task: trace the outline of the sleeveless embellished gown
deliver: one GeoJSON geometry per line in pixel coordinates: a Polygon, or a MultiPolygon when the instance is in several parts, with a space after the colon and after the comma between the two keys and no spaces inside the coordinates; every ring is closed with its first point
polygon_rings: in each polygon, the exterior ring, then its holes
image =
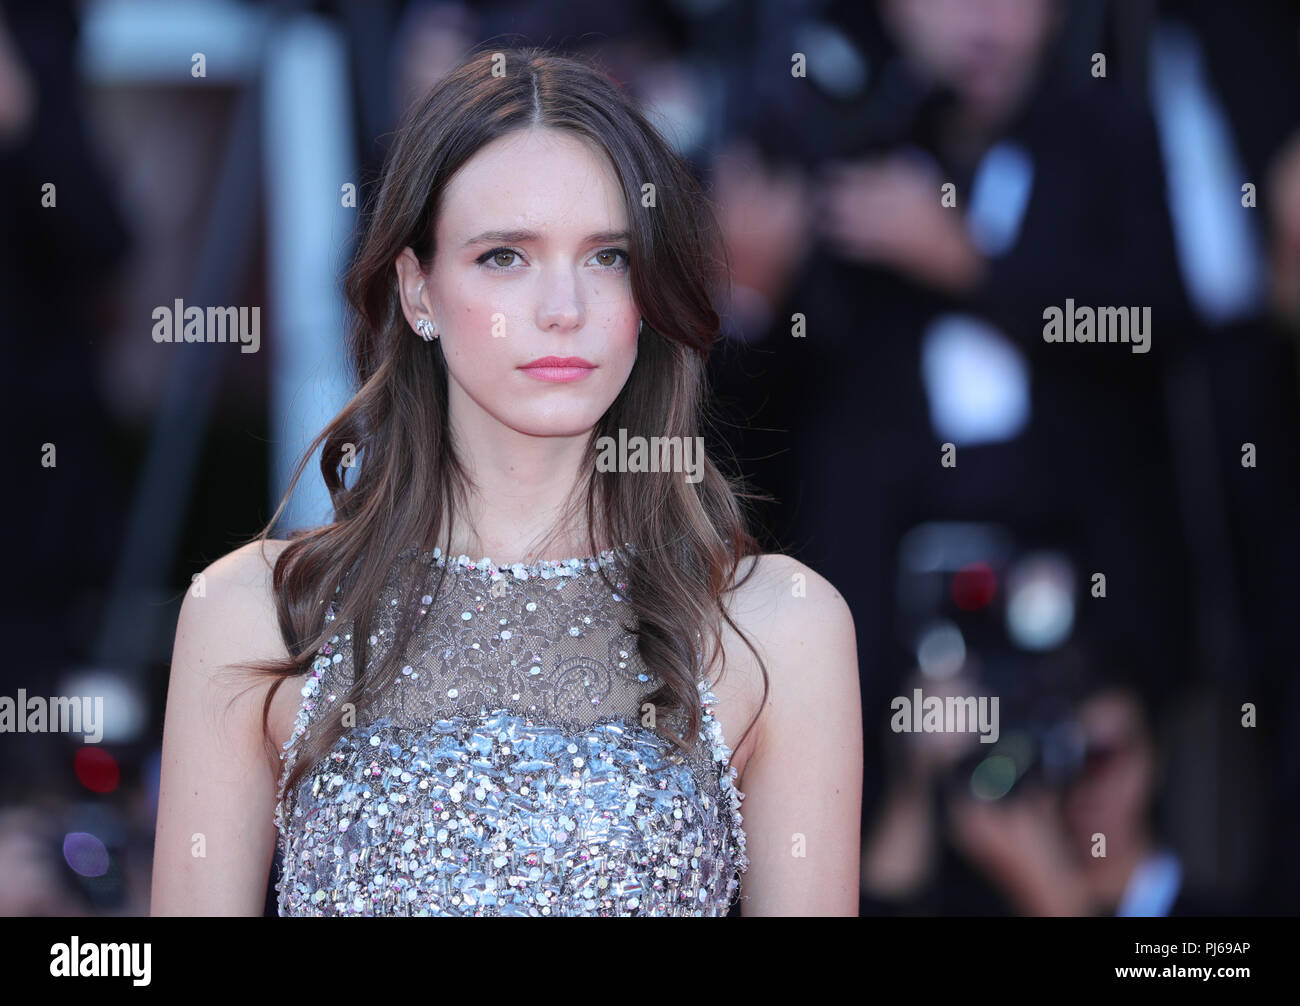
{"type": "MultiPolygon", "coordinates": [[[[640,661],[635,638],[625,627],[634,617],[622,593],[628,552],[616,548],[594,557],[497,568],[492,562],[411,549],[393,567],[443,576],[441,585],[420,596],[415,633],[404,650],[400,677],[375,703],[356,712],[343,708],[354,671],[351,624],[341,624],[316,656],[284,754],[276,811],[282,867],[277,886],[280,915],[661,915],[726,916],[748,865],[733,755],[711,710],[717,699],[701,678],[704,723],[687,754],[645,724],[643,702],[662,684],[640,661]],[[291,793],[284,788],[305,737],[341,716],[346,729],[326,758],[311,767],[291,793]]],[[[369,638],[372,663],[391,648],[401,602],[400,577],[389,576],[369,638]]],[[[324,617],[336,621],[337,596],[324,617]]]]}

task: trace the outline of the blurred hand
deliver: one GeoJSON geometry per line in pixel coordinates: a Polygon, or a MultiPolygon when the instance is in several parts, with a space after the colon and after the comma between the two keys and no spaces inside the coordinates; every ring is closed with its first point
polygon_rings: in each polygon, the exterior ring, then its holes
{"type": "Polygon", "coordinates": [[[836,162],[826,165],[819,180],[815,222],[817,234],[842,256],[855,262],[891,267],[933,287],[958,294],[976,287],[983,277],[984,260],[967,238],[961,211],[941,206],[941,181],[899,156],[855,162],[836,162]]]}
{"type": "MultiPolygon", "coordinates": [[[[928,790],[934,782],[942,777],[964,757],[982,747],[977,734],[969,731],[948,731],[897,733],[891,731],[887,734],[885,743],[898,748],[902,772],[897,784],[908,790],[928,790]]],[[[915,666],[904,678],[900,694],[910,700],[918,687],[927,696],[946,701],[950,698],[979,694],[979,680],[975,670],[977,662],[971,659],[962,671],[947,679],[928,678],[915,666]]]]}
{"type": "Polygon", "coordinates": [[[53,861],[43,840],[44,835],[43,822],[37,813],[23,806],[0,812],[0,916],[17,917],[81,916],[87,914],[64,894],[57,872],[59,864],[53,861]]]}
{"type": "Polygon", "coordinates": [[[1273,305],[1282,319],[1296,327],[1300,327],[1300,130],[1291,139],[1276,156],[1269,171],[1269,204],[1271,216],[1272,253],[1271,260],[1273,305]]]}
{"type": "Polygon", "coordinates": [[[1061,821],[1056,794],[1038,788],[1005,800],[987,802],[964,795],[953,800],[948,808],[953,843],[1003,891],[1023,914],[1033,916],[1078,916],[1090,913],[1082,875],[1071,853],[1061,821]]]}
{"type": "Polygon", "coordinates": [[[445,76],[456,67],[473,43],[473,16],[463,4],[452,2],[438,2],[429,4],[408,5],[395,35],[394,58],[396,69],[396,93],[399,113],[424,96],[445,76]]]}
{"type": "Polygon", "coordinates": [[[811,246],[809,200],[806,180],[797,170],[769,171],[761,162],[755,150],[747,144],[734,144],[719,154],[715,161],[713,175],[720,226],[732,269],[733,284],[759,293],[772,308],[779,304],[792,277],[811,246]]]}
{"type": "Polygon", "coordinates": [[[26,133],[33,118],[36,101],[33,81],[3,19],[3,11],[0,9],[0,148],[16,145],[26,133]]]}

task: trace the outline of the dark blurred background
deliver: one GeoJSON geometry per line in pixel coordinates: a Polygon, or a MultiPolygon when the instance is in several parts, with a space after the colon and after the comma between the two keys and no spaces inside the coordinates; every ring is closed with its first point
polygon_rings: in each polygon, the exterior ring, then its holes
{"type": "MultiPolygon", "coordinates": [[[[5,427],[25,472],[5,495],[14,559],[0,610],[6,644],[0,695],[102,695],[107,719],[101,745],[60,734],[0,734],[0,914],[147,914],[162,715],[176,616],[191,577],[269,520],[297,453],[347,400],[340,282],[358,217],[402,110],[479,43],[536,44],[596,57],[647,109],[717,200],[733,281],[717,294],[727,333],[710,360],[718,416],[708,438],[727,468],[772,498],[753,507],[766,548],[794,553],[839,588],[856,617],[866,731],[861,910],[864,914],[1169,915],[1296,914],[1300,764],[1295,578],[1300,556],[1297,339],[1300,334],[1300,9],[1291,3],[1127,0],[714,0],[267,4],[120,0],[0,4],[0,324],[15,383],[5,395],[5,427]],[[999,695],[1000,741],[891,730],[891,701],[919,689],[930,695],[999,695]],[[154,310],[177,302],[259,309],[259,346],[155,342],[154,310]],[[1147,309],[1146,344],[1046,342],[1045,310],[1147,309]]],[[[328,519],[324,489],[309,477],[283,520],[285,530],[328,519]]]]}

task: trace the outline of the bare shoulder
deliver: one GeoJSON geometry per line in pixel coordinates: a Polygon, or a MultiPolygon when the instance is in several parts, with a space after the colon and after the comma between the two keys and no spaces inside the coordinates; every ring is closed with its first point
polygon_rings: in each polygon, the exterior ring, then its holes
{"type": "Polygon", "coordinates": [[[280,554],[291,543],[284,539],[269,539],[247,543],[216,559],[203,570],[201,576],[209,583],[215,582],[233,590],[250,595],[252,600],[258,599],[258,595],[270,596],[274,565],[280,554]]]}
{"type": "Polygon", "coordinates": [[[750,867],[742,884],[745,916],[855,915],[858,906],[863,735],[855,627],[847,602],[828,580],[790,555],[766,554],[751,559],[740,569],[730,614],[763,653],[770,688],[753,732],[755,739],[741,776],[750,867]],[[790,836],[798,836],[803,853],[792,857],[790,836]]]}
{"type": "Polygon", "coordinates": [[[832,584],[811,568],[793,557],[782,553],[765,553],[748,557],[740,563],[735,580],[734,594],[741,610],[764,609],[773,614],[780,612],[797,621],[810,614],[820,614],[853,622],[847,604],[832,584]]]}
{"type": "Polygon", "coordinates": [[[248,664],[283,658],[287,653],[279,632],[272,589],[273,562],[288,542],[256,541],[220,557],[197,574],[187,589],[178,619],[168,687],[160,772],[151,914],[261,914],[275,842],[276,759],[265,743],[261,716],[270,678],[248,671],[248,664]],[[195,834],[205,836],[207,856],[195,858],[192,846],[195,834]]]}
{"type": "Polygon", "coordinates": [[[234,695],[254,683],[255,679],[238,671],[246,662],[282,659],[289,656],[279,629],[273,585],[273,570],[276,559],[290,542],[278,539],[247,543],[218,558],[196,575],[187,591],[178,620],[172,672],[174,684],[178,675],[198,676],[220,693],[234,695]]]}
{"type": "Polygon", "coordinates": [[[741,639],[731,626],[723,626],[723,645],[728,666],[735,665],[742,671],[726,690],[718,689],[719,699],[749,714],[743,717],[732,711],[734,721],[745,721],[762,711],[743,752],[745,760],[775,733],[774,722],[789,718],[792,711],[809,710],[827,703],[841,703],[859,694],[855,629],[851,611],[841,594],[829,581],[799,560],[778,552],[747,557],[740,564],[727,599],[727,613],[746,639],[741,639]],[[753,652],[761,656],[766,674],[768,696],[763,703],[764,679],[753,652]]]}
{"type": "Polygon", "coordinates": [[[768,553],[745,558],[738,570],[728,612],[746,631],[761,640],[776,656],[797,659],[799,651],[808,648],[840,643],[854,635],[854,623],[849,607],[840,593],[828,580],[795,558],[781,553],[768,553]]]}
{"type": "Polygon", "coordinates": [[[185,602],[192,610],[192,620],[218,620],[241,625],[240,633],[254,648],[276,650],[275,646],[267,646],[266,627],[276,625],[275,638],[279,639],[273,587],[274,566],[280,554],[290,544],[287,540],[270,539],[245,544],[215,560],[196,576],[185,602]]]}

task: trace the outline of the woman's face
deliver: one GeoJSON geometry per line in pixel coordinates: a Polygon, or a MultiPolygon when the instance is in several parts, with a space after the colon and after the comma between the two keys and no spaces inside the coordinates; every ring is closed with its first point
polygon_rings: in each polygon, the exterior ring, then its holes
{"type": "Polygon", "coordinates": [[[613,169],[604,156],[570,132],[539,128],[513,132],[485,146],[463,166],[446,187],[435,231],[435,254],[426,275],[408,247],[397,260],[404,310],[412,328],[421,317],[434,323],[449,370],[449,399],[453,430],[472,439],[491,432],[494,423],[529,436],[563,437],[587,434],[619,395],[636,360],[639,316],[632,296],[628,270],[627,215],[613,169]],[[562,367],[530,366],[547,357],[567,359],[562,367]]]}

